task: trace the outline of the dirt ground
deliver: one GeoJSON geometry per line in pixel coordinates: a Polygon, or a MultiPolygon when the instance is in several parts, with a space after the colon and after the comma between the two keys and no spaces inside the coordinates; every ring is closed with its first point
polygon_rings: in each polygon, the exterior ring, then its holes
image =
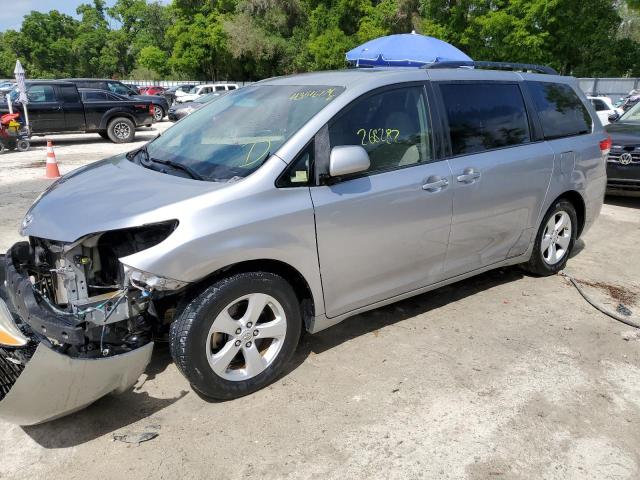
{"type": "MultiPolygon", "coordinates": [[[[288,374],[269,388],[234,402],[210,403],[195,394],[171,362],[166,344],[157,347],[151,366],[131,392],[102,399],[84,411],[42,426],[22,428],[0,422],[0,479],[175,478],[353,479],[370,478],[401,479],[425,478],[462,479],[640,479],[640,334],[592,309],[563,277],[531,278],[514,267],[496,271],[350,319],[317,335],[304,337],[288,374]],[[156,439],[137,445],[114,441],[114,435],[147,433],[158,433],[156,439]]],[[[622,300],[640,322],[640,199],[608,199],[599,220],[579,244],[566,272],[588,283],[586,290],[614,310],[622,300]]],[[[44,172],[44,142],[36,141],[33,151],[0,156],[0,250],[19,239],[17,230],[25,210],[50,181],[40,179],[44,172]]],[[[95,136],[55,136],[56,153],[63,172],[106,156],[131,149],[133,145],[115,146],[95,136]]],[[[164,122],[137,135],[146,141],[170,124],[164,122]]]]}

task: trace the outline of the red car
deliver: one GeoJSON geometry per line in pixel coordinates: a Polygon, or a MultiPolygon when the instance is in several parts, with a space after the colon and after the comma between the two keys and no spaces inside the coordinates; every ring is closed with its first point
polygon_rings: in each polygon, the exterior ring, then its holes
{"type": "Polygon", "coordinates": [[[145,95],[160,95],[164,93],[166,89],[164,88],[166,87],[156,86],[145,86],[143,87],[139,87],[138,91],[139,89],[140,94],[145,95]]]}

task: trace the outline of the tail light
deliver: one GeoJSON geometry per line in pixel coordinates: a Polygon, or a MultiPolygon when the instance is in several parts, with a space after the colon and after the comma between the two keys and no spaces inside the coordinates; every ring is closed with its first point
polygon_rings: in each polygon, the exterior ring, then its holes
{"type": "Polygon", "coordinates": [[[149,107],[149,113],[153,115],[154,113],[155,108],[153,104],[150,104],[149,107]]]}
{"type": "Polygon", "coordinates": [[[612,140],[610,136],[607,137],[607,138],[601,141],[600,142],[599,146],[603,156],[608,156],[610,152],[612,145],[612,140]]]}

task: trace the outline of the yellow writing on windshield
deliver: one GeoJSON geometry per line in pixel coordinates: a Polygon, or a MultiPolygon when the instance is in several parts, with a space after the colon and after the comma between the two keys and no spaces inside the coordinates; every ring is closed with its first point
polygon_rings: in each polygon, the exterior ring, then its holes
{"type": "Polygon", "coordinates": [[[327,101],[331,100],[336,96],[335,94],[336,88],[327,88],[325,89],[319,89],[307,90],[294,93],[290,97],[289,95],[289,100],[294,101],[307,99],[312,98],[323,98],[327,101]]]}
{"type": "Polygon", "coordinates": [[[361,145],[363,146],[384,143],[390,144],[393,143],[397,143],[400,132],[398,129],[382,129],[384,128],[366,129],[362,128],[357,130],[356,134],[361,137],[361,145]]]}
{"type": "Polygon", "coordinates": [[[248,152],[245,160],[242,166],[245,167],[253,165],[268,155],[271,147],[271,141],[267,140],[266,142],[257,142],[251,144],[251,147],[248,152]],[[254,153],[254,149],[258,143],[266,144],[264,150],[260,153],[260,148],[256,151],[259,155],[252,160],[252,156],[254,153]]]}

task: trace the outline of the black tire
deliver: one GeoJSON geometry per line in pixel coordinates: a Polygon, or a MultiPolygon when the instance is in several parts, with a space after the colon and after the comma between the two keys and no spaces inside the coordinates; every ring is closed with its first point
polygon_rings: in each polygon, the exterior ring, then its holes
{"type": "Polygon", "coordinates": [[[135,136],[135,125],[129,118],[123,117],[118,117],[110,121],[107,128],[107,133],[110,140],[115,143],[129,143],[133,141],[135,136]]]}
{"type": "Polygon", "coordinates": [[[16,147],[18,151],[23,152],[28,151],[30,147],[30,141],[27,139],[19,139],[16,143],[16,147]]]}
{"type": "Polygon", "coordinates": [[[165,115],[165,111],[164,110],[161,106],[155,105],[154,106],[153,117],[155,122],[161,122],[165,115]]]}
{"type": "Polygon", "coordinates": [[[572,203],[565,199],[560,199],[553,204],[544,216],[536,236],[532,254],[530,259],[527,263],[522,265],[523,269],[535,275],[542,276],[548,276],[556,274],[564,269],[573,249],[577,237],[578,223],[576,211],[572,203]],[[548,224],[552,217],[557,217],[562,212],[568,214],[571,223],[570,228],[570,238],[569,243],[562,258],[556,263],[549,263],[546,259],[542,247],[542,242],[548,224]]]}
{"type": "Polygon", "coordinates": [[[104,131],[100,131],[102,132],[98,132],[98,133],[103,139],[110,140],[110,138],[108,134],[108,132],[104,131]]]}
{"type": "MultiPolygon", "coordinates": [[[[268,385],[278,378],[295,351],[301,334],[302,318],[299,300],[289,283],[280,276],[265,272],[239,273],[216,282],[189,301],[171,326],[170,337],[170,347],[172,356],[178,368],[188,380],[194,389],[204,396],[218,400],[230,400],[252,393],[268,385]],[[283,309],[286,320],[286,332],[279,351],[265,369],[252,378],[233,380],[226,379],[214,372],[207,358],[207,342],[213,341],[209,336],[210,330],[216,318],[226,307],[244,296],[256,293],[266,294],[274,298],[283,309]]],[[[231,335],[227,335],[221,343],[231,342],[231,335]]],[[[239,353],[240,357],[233,357],[244,359],[244,353],[239,353]]],[[[254,347],[262,348],[255,342],[254,347]]]]}

